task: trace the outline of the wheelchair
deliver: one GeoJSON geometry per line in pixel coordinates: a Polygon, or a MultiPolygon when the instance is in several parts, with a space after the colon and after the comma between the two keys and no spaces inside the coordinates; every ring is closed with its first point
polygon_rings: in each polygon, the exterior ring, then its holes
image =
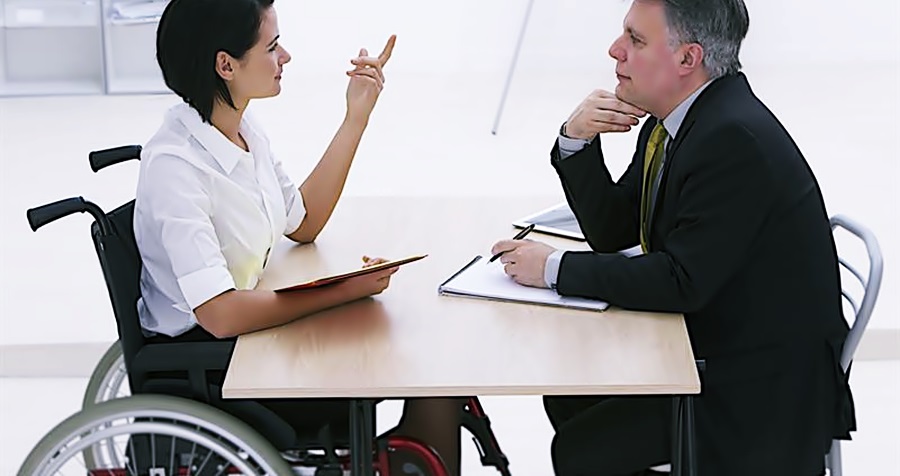
{"type": "MultiPolygon", "coordinates": [[[[87,212],[92,216],[91,233],[117,324],[119,340],[108,349],[93,372],[84,396],[82,409],[50,430],[28,455],[20,469],[19,476],[74,474],[93,476],[139,476],[274,475],[343,476],[350,466],[349,437],[327,426],[302,435],[269,409],[252,400],[225,400],[210,376],[227,368],[234,341],[151,343],[144,338],[137,312],[141,263],[132,228],[134,201],[129,201],[108,213],[80,196],[29,209],[26,214],[32,231],[70,214],[87,212]]],[[[388,459],[391,454],[410,452],[424,467],[405,465],[401,471],[406,475],[441,476],[447,472],[438,455],[424,443],[400,435],[375,439],[373,447],[373,473],[391,476],[388,459]]],[[[492,466],[503,476],[510,476],[508,458],[502,453],[478,398],[472,397],[460,408],[462,426],[472,435],[483,466],[492,466]]],[[[118,163],[140,158],[141,146],[133,145],[91,152],[88,159],[94,172],[118,163]]]]}

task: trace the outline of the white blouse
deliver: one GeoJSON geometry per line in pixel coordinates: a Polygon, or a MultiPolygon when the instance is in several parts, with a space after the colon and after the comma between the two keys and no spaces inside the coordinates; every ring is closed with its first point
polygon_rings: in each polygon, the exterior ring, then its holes
{"type": "Polygon", "coordinates": [[[253,289],[266,264],[269,252],[281,237],[297,231],[306,213],[300,192],[271,153],[267,138],[245,115],[239,131],[250,149],[249,153],[234,144],[212,125],[202,122],[200,115],[185,103],[169,109],[160,129],[143,148],[135,204],[134,229],[136,241],[143,263],[140,282],[142,297],[137,303],[141,324],[149,336],[156,332],[174,337],[189,330],[197,323],[193,310],[212,298],[231,289],[253,289]]]}

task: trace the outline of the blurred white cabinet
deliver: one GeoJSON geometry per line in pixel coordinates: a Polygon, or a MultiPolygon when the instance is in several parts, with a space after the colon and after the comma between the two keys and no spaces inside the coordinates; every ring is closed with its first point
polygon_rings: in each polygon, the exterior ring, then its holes
{"type": "Polygon", "coordinates": [[[100,94],[104,93],[103,36],[100,9],[100,0],[0,0],[0,68],[0,96],[67,94],[100,94]]]}
{"type": "Polygon", "coordinates": [[[103,46],[105,61],[106,92],[112,94],[162,93],[170,91],[165,85],[156,58],[156,33],[160,17],[169,0],[102,0],[104,37],[103,46]]]}
{"type": "Polygon", "coordinates": [[[0,96],[96,94],[133,94],[169,92],[165,85],[155,57],[155,38],[159,19],[169,0],[0,0],[0,96]]]}

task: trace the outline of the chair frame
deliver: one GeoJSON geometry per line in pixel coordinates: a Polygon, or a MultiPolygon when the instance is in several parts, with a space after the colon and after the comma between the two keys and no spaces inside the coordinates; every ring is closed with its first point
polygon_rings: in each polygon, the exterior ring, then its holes
{"type": "MultiPolygon", "coordinates": [[[[873,232],[861,224],[844,215],[835,215],[830,220],[832,232],[842,228],[863,242],[867,250],[869,263],[867,276],[865,275],[838,254],[839,265],[848,270],[863,287],[863,296],[861,302],[857,303],[843,284],[841,292],[844,299],[848,301],[854,312],[854,321],[846,338],[841,355],[841,365],[844,373],[848,372],[856,351],[868,324],[880,290],[883,272],[883,259],[878,241],[873,232]]],[[[830,450],[826,457],[826,466],[830,472],[831,476],[842,476],[842,468],[841,445],[840,440],[834,440],[830,450]]]]}

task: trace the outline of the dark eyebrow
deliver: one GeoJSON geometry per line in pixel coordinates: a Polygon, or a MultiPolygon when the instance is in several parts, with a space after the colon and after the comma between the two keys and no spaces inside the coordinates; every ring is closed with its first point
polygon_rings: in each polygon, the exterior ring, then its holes
{"type": "Polygon", "coordinates": [[[628,34],[638,39],[643,41],[644,39],[642,35],[641,35],[632,28],[630,27],[626,27],[626,32],[630,33],[628,34]]]}
{"type": "Polygon", "coordinates": [[[276,36],[267,46],[267,47],[271,47],[272,46],[277,42],[280,37],[280,35],[276,35],[276,36]]]}

